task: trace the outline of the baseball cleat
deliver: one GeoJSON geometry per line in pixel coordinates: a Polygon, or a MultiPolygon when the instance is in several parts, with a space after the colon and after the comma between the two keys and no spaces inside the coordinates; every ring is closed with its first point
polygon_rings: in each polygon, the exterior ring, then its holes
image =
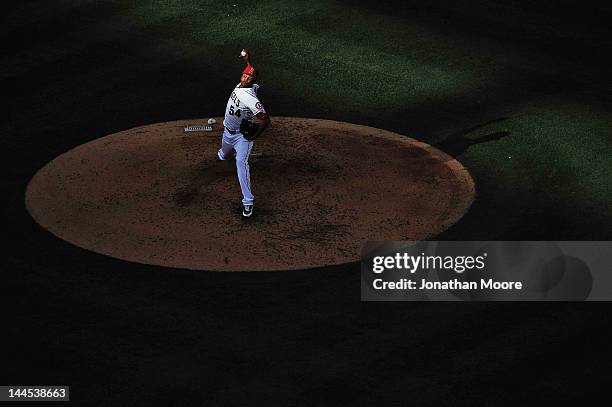
{"type": "Polygon", "coordinates": [[[244,205],[243,212],[243,217],[249,217],[252,215],[253,211],[253,205],[244,205]]]}

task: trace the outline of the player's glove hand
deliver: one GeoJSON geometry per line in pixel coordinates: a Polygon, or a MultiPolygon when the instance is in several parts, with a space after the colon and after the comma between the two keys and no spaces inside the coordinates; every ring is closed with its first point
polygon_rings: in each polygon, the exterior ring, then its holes
{"type": "Polygon", "coordinates": [[[243,119],[240,126],[240,131],[245,139],[249,141],[255,140],[256,136],[256,135],[259,125],[251,121],[243,119]]]}

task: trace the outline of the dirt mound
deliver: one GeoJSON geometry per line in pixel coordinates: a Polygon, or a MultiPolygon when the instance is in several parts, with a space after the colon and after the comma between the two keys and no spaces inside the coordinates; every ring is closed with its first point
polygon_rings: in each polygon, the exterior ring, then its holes
{"type": "Polygon", "coordinates": [[[275,117],[269,131],[255,143],[250,161],[255,207],[253,218],[244,221],[241,216],[241,196],[234,162],[219,162],[216,158],[223,126],[217,123],[211,132],[184,132],[184,126],[206,124],[206,119],[170,122],[139,127],[107,136],[77,147],[51,161],[34,176],[26,191],[26,206],[34,219],[53,234],[82,248],[129,261],[189,269],[227,271],[250,271],[303,269],[359,260],[362,243],[368,240],[421,240],[436,235],[461,218],[474,199],[474,184],[466,169],[449,156],[430,146],[388,131],[346,123],[314,119],[275,117]]]}

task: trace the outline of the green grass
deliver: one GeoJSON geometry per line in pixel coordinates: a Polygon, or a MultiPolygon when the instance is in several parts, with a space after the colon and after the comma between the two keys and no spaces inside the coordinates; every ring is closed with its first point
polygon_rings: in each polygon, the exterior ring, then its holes
{"type": "MultiPolygon", "coordinates": [[[[473,103],[480,99],[499,105],[497,117],[508,116],[509,120],[483,128],[479,131],[510,131],[511,137],[472,146],[460,159],[468,164],[480,165],[515,197],[526,208],[532,195],[551,207],[558,201],[570,202],[582,207],[611,209],[610,169],[612,165],[612,149],[609,126],[612,114],[594,103],[585,101],[582,94],[521,91],[521,78],[531,75],[562,75],[569,71],[580,79],[581,71],[568,69],[572,66],[571,58],[562,61],[517,45],[500,47],[485,36],[456,36],[442,29],[436,29],[415,18],[407,19],[353,7],[341,7],[339,2],[322,0],[289,2],[270,0],[253,3],[241,1],[172,1],[148,0],[131,9],[133,21],[144,28],[164,33],[160,37],[193,53],[200,53],[231,72],[239,72],[235,54],[245,45],[253,50],[255,62],[263,73],[263,81],[270,92],[320,107],[321,112],[332,111],[341,116],[356,114],[385,117],[391,113],[401,116],[424,106],[431,106],[430,117],[444,119],[446,111],[434,111],[439,106],[473,103]]],[[[477,125],[457,118],[457,126],[477,125]]],[[[450,134],[459,129],[440,127],[442,133],[450,134]]],[[[495,18],[503,23],[505,17],[502,12],[495,18]]],[[[531,15],[529,19],[537,22],[539,17],[531,15]]]]}
{"type": "Polygon", "coordinates": [[[469,152],[469,156],[482,162],[487,161],[496,169],[497,176],[524,191],[529,191],[533,194],[547,194],[552,202],[563,200],[575,201],[581,205],[606,211],[612,209],[612,184],[610,180],[610,171],[612,167],[612,141],[609,124],[610,114],[599,107],[572,103],[561,104],[554,101],[529,105],[517,110],[509,120],[487,129],[491,131],[508,130],[513,134],[509,137],[489,143],[474,145],[469,152]]]}
{"type": "MultiPolygon", "coordinates": [[[[265,75],[266,86],[270,86],[273,91],[302,95],[317,101],[323,108],[350,111],[375,108],[381,110],[403,106],[407,108],[424,103],[433,103],[484,86],[493,74],[489,63],[476,52],[457,47],[450,38],[438,38],[424,26],[413,26],[387,21],[389,17],[375,16],[354,8],[341,8],[333,2],[321,0],[308,2],[261,1],[254,8],[247,2],[149,1],[134,10],[139,22],[145,25],[158,24],[176,25],[176,31],[168,33],[182,39],[184,47],[235,50],[247,45],[254,51],[255,58],[265,75]]],[[[222,63],[230,63],[224,55],[222,63]]]]}

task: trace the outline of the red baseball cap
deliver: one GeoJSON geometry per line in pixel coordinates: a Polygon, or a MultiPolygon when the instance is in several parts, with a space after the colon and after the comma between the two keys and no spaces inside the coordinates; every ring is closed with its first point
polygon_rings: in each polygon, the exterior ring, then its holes
{"type": "Polygon", "coordinates": [[[243,71],[243,74],[245,74],[249,76],[254,78],[256,74],[256,70],[255,69],[252,65],[248,65],[243,71]]]}

